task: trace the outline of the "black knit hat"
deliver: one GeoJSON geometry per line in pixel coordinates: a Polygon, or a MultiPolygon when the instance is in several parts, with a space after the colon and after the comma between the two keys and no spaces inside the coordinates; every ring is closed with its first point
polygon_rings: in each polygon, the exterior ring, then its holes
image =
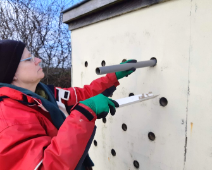
{"type": "Polygon", "coordinates": [[[10,84],[13,80],[13,78],[15,74],[24,50],[25,46],[26,46],[23,42],[12,40],[0,40],[0,82],[3,83],[8,83],[10,84]]]}

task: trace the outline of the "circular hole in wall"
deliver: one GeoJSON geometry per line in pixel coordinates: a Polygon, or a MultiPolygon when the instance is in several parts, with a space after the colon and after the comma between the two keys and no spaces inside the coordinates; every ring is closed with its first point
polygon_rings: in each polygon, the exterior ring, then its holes
{"type": "Polygon", "coordinates": [[[112,149],[111,152],[112,155],[115,156],[116,156],[116,153],[114,149],[112,149]]]}
{"type": "Polygon", "coordinates": [[[133,163],[135,168],[137,168],[138,170],[139,166],[139,162],[135,160],[133,163]]]}
{"type": "Polygon", "coordinates": [[[101,63],[102,66],[105,66],[106,64],[107,63],[103,60],[101,63]]]}
{"type": "Polygon", "coordinates": [[[97,142],[98,141],[94,140],[94,145],[97,146],[97,142]]]}
{"type": "Polygon", "coordinates": [[[149,140],[154,141],[155,139],[156,138],[154,133],[153,132],[149,132],[148,135],[149,140]]]}
{"type": "Polygon", "coordinates": [[[127,131],[127,125],[126,124],[122,124],[122,129],[125,131],[127,131]]]}
{"type": "Polygon", "coordinates": [[[154,67],[157,63],[157,59],[154,57],[153,57],[149,60],[155,60],[156,61],[155,65],[151,66],[154,67]]]}
{"type": "Polygon", "coordinates": [[[129,96],[130,98],[130,96],[134,96],[134,93],[130,93],[129,96]]]}
{"type": "Polygon", "coordinates": [[[89,66],[88,65],[88,62],[86,60],[85,62],[85,67],[89,66]]]}
{"type": "Polygon", "coordinates": [[[103,123],[106,123],[106,118],[102,118],[103,123]]]}
{"type": "Polygon", "coordinates": [[[160,98],[159,102],[161,106],[165,107],[168,103],[168,101],[165,97],[161,97],[163,98],[160,98]]]}

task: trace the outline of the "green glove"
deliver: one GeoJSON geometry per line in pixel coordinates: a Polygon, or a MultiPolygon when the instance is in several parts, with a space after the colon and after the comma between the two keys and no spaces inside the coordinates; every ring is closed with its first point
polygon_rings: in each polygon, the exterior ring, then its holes
{"type": "Polygon", "coordinates": [[[116,111],[115,107],[119,107],[118,103],[115,101],[111,99],[110,99],[102,94],[99,94],[99,95],[92,97],[83,101],[78,102],[81,103],[91,108],[96,114],[98,119],[106,117],[110,109],[110,113],[113,115],[114,115],[116,111]]]}
{"type": "MultiPolygon", "coordinates": [[[[132,73],[136,70],[136,68],[132,68],[126,71],[122,71],[118,72],[115,73],[117,78],[118,79],[122,79],[120,78],[126,77],[132,73]]],[[[131,59],[133,60],[128,60],[124,62],[120,63],[120,64],[131,63],[137,63],[137,60],[131,59]]]]}

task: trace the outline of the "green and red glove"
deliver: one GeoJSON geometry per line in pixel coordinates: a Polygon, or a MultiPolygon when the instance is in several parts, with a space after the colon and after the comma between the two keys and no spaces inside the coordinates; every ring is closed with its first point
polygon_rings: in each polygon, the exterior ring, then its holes
{"type": "MultiPolygon", "coordinates": [[[[122,79],[120,78],[126,77],[132,73],[136,70],[136,68],[132,68],[126,71],[122,71],[114,73],[116,74],[117,79],[122,79]]],[[[132,60],[128,60],[124,62],[123,62],[119,64],[132,63],[137,63],[137,60],[131,59],[132,60]]]]}
{"type": "Polygon", "coordinates": [[[106,117],[109,111],[110,111],[111,115],[114,115],[116,111],[116,107],[119,107],[119,104],[115,101],[111,99],[110,99],[102,94],[98,94],[100,95],[97,95],[88,99],[87,99],[83,101],[78,102],[81,103],[87,106],[93,110],[96,114],[98,119],[100,119],[106,117]]]}

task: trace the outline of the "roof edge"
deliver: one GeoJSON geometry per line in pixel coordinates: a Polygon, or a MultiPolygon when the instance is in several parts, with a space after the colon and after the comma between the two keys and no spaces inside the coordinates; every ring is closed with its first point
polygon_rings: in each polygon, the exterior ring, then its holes
{"type": "Polygon", "coordinates": [[[73,30],[89,25],[102,21],[122,15],[131,12],[147,7],[160,3],[166,2],[169,1],[173,1],[171,0],[120,0],[103,0],[105,1],[99,0],[88,0],[87,3],[77,8],[76,7],[71,10],[70,10],[63,14],[63,23],[65,23],[69,25],[69,30],[73,30]]]}
{"type": "Polygon", "coordinates": [[[68,23],[75,20],[83,17],[90,14],[100,10],[102,10],[108,7],[121,2],[126,1],[130,1],[128,0],[85,0],[78,4],[64,11],[63,12],[63,21],[64,23],[68,23]]]}
{"type": "Polygon", "coordinates": [[[84,0],[80,2],[62,11],[60,12],[63,13],[64,13],[69,11],[80,6],[89,1],[91,0],[84,0]]]}

